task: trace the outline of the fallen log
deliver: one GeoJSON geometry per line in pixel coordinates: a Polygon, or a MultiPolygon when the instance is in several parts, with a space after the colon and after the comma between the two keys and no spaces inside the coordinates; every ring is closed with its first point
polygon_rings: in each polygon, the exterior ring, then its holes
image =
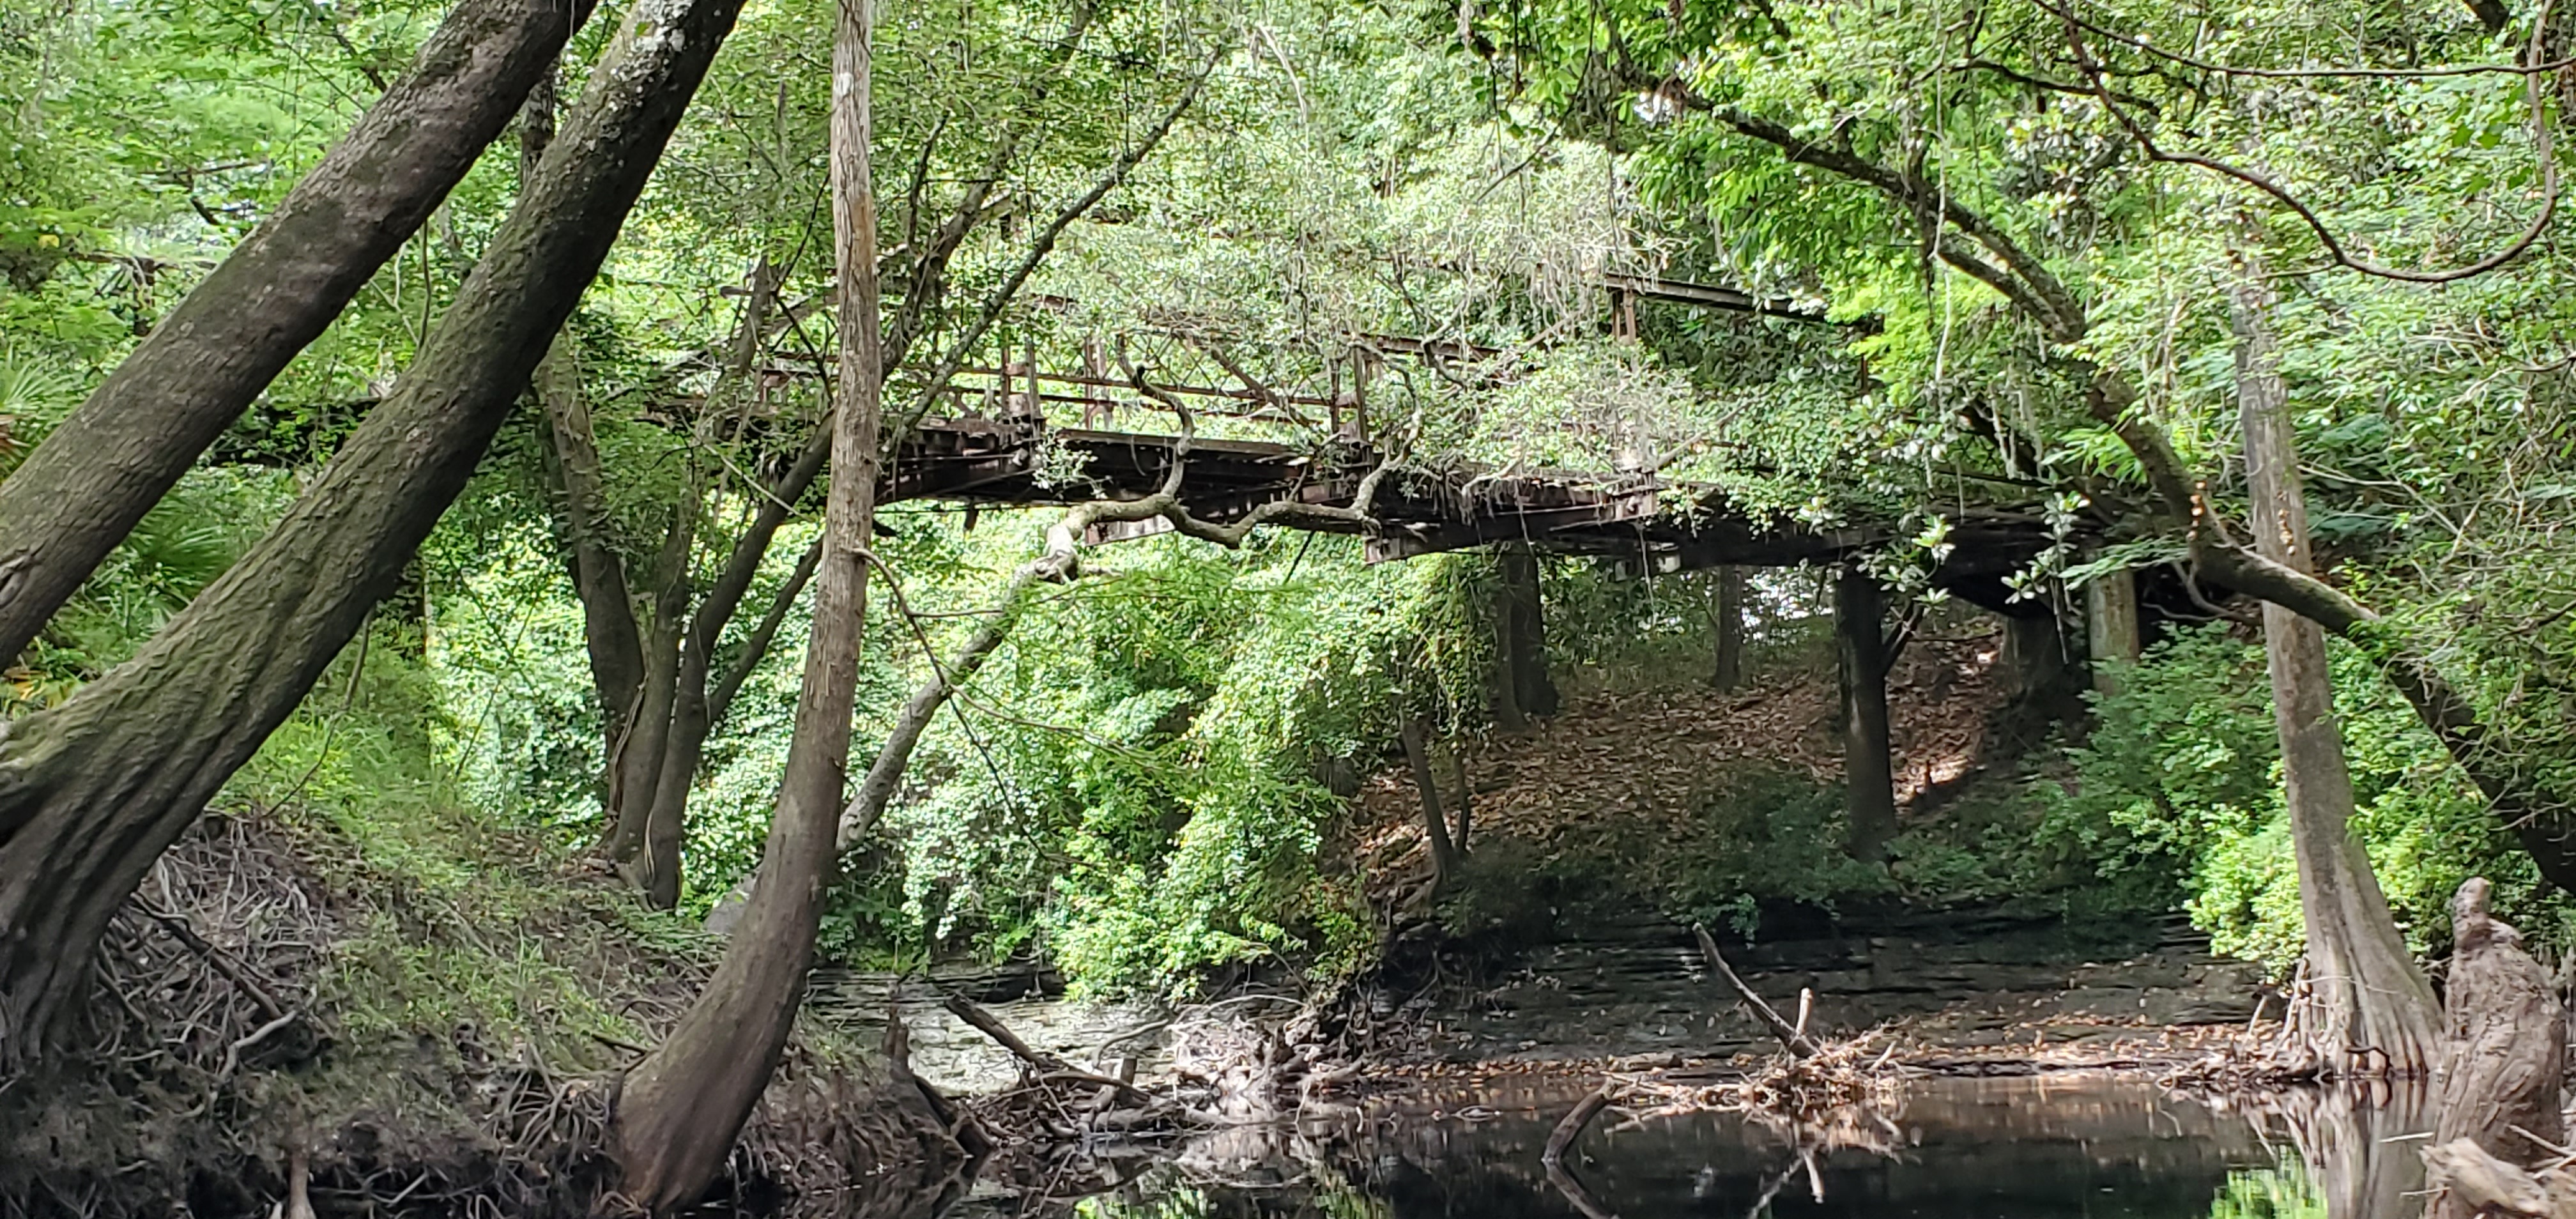
{"type": "Polygon", "coordinates": [[[1155,1099],[1128,1079],[1121,1079],[1077,1067],[1059,1056],[1030,1046],[989,1010],[960,994],[943,994],[943,1007],[961,1021],[981,1032],[1026,1065],[1039,1081],[1082,1083],[1111,1090],[1114,1094],[1133,1098],[1140,1103],[1150,1105],[1155,1099]]]}

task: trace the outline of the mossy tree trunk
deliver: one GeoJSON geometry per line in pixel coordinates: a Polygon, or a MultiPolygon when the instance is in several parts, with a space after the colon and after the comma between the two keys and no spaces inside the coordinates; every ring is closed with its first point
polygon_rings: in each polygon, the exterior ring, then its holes
{"type": "Polygon", "coordinates": [[[409,72],[382,96],[258,228],[235,249],[0,486],[0,666],[21,652],[104,559],[298,352],[315,339],[440,203],[502,130],[590,8],[586,0],[464,0],[449,12],[409,72]]]}
{"type": "MultiPolygon", "coordinates": [[[[2308,1024],[2330,1071],[2419,1076],[2430,1072],[2437,1062],[2439,1015],[2428,983],[2409,955],[2365,853],[2348,825],[2356,803],[2336,720],[2324,634],[2317,623],[2278,603],[2264,605],[2266,651],[2307,940],[2307,958],[2316,1007],[2308,1024]]],[[[2267,314],[2273,302],[2258,261],[2251,256],[2232,294],[2237,386],[2256,544],[2263,557],[2312,577],[2315,573],[2294,434],[2267,314]]]]}
{"type": "Polygon", "coordinates": [[[403,565],[460,490],[527,385],[531,372],[599,266],[735,17],[741,0],[689,0],[645,6],[609,46],[582,102],[392,396],[379,405],[280,523],[127,662],[57,707],[14,723],[0,745],[0,1061],[30,1062],[81,991],[86,965],[108,920],[163,851],[292,710],[398,579],[403,565]]]}
{"type": "Polygon", "coordinates": [[[1847,806],[1847,846],[1853,857],[1867,861],[1881,860],[1898,829],[1887,691],[1892,656],[1884,625],[1884,597],[1877,579],[1857,565],[1846,565],[1833,586],[1847,806]]]}
{"type": "Polygon", "coordinates": [[[693,1203],[712,1184],[783,1053],[806,985],[825,893],[835,862],[866,598],[866,567],[880,459],[881,388],[884,370],[877,272],[877,220],[870,162],[872,50],[870,0],[841,0],[834,47],[830,161],[840,285],[838,362],[831,456],[833,469],[805,668],[791,742],[757,884],[718,971],[669,1037],[627,1076],[611,1138],[628,1198],[653,1214],[693,1203]]]}

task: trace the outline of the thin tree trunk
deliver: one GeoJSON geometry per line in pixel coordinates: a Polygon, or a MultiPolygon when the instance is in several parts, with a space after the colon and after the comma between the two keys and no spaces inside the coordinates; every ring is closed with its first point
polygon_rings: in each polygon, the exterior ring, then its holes
{"type": "MultiPolygon", "coordinates": [[[[541,454],[561,518],[566,564],[584,614],[585,643],[604,737],[602,807],[612,808],[618,745],[628,732],[645,679],[645,651],[623,560],[609,542],[601,460],[581,383],[577,351],[567,337],[559,332],[533,375],[531,389],[545,417],[537,430],[541,454]]],[[[551,67],[531,91],[520,115],[520,181],[531,182],[556,129],[557,86],[551,67]]]]}
{"type": "Polygon", "coordinates": [[[698,504],[687,501],[671,510],[662,545],[649,578],[653,598],[644,645],[643,679],[625,713],[608,760],[608,833],[601,851],[632,884],[642,887],[641,861],[651,809],[657,792],[677,694],[680,637],[689,601],[689,577],[698,504]]]}
{"type": "Polygon", "coordinates": [[[410,72],[387,91],[255,231],[234,250],[0,486],[0,664],[21,652],[95,568],[289,362],[318,335],[433,211],[505,126],[590,8],[586,0],[464,0],[441,23],[410,72]]]}
{"type": "Polygon", "coordinates": [[[1473,787],[1465,763],[1465,749],[1463,741],[1454,738],[1449,745],[1448,754],[1457,797],[1456,827],[1453,844],[1461,857],[1469,854],[1473,817],[1473,787]]]}
{"type": "Polygon", "coordinates": [[[1880,861],[1897,830],[1886,684],[1890,652],[1884,633],[1883,595],[1875,577],[1856,566],[1846,566],[1836,579],[1834,600],[1839,663],[1848,823],[1848,848],[1854,859],[1880,861]]]}
{"type": "MultiPolygon", "coordinates": [[[[788,513],[778,502],[765,502],[755,515],[752,527],[737,541],[722,573],[687,618],[667,706],[668,720],[652,758],[657,768],[648,799],[618,808],[621,820],[642,809],[643,827],[640,851],[625,860],[624,872],[656,909],[672,909],[681,895],[685,811],[714,721],[709,691],[717,644],[755,578],[776,530],[788,513]]],[[[732,357],[708,399],[711,411],[721,411],[729,395],[747,378],[758,348],[758,338],[780,278],[765,257],[754,268],[751,288],[732,357]]],[[[675,605],[666,621],[678,622],[681,610],[675,605]]]]}
{"type": "MultiPolygon", "coordinates": [[[[2437,1064],[2439,1017],[2429,985],[2408,954],[2361,845],[2348,827],[2355,801],[2333,705],[2324,635],[2318,624],[2278,604],[2265,604],[2266,649],[2283,760],[2285,795],[2299,875],[2315,1010],[2309,1024],[2334,1073],[2423,1075],[2437,1064]]],[[[2233,295],[2237,384],[2257,545],[2265,558],[2314,575],[2295,440],[2268,320],[2272,299],[2258,260],[2250,256],[2233,295]]]]}
{"type": "Polygon", "coordinates": [[[1430,760],[1423,727],[1419,719],[1408,716],[1400,725],[1399,737],[1417,787],[1433,864],[1432,891],[1436,894],[1444,890],[1457,872],[1458,850],[1451,835],[1430,760]]]}
{"type": "Polygon", "coordinates": [[[1744,603],[1746,588],[1746,572],[1742,566],[1728,565],[1717,569],[1714,576],[1716,587],[1712,607],[1712,631],[1714,638],[1714,660],[1710,683],[1720,692],[1731,692],[1741,684],[1745,638],[1744,603]]]}
{"type": "Polygon", "coordinates": [[[712,728],[721,726],[740,688],[763,661],[785,620],[813,575],[822,554],[822,540],[818,537],[800,556],[797,564],[774,598],[771,605],[727,667],[725,674],[708,697],[708,716],[712,728]]]}
{"type": "Polygon", "coordinates": [[[832,479],[802,693],[758,885],[742,915],[743,923],[711,981],[667,1040],[628,1075],[611,1138],[629,1199],[650,1212],[661,1213],[696,1200],[713,1182],[783,1053],[804,989],[834,858],[865,609],[866,562],[878,470],[882,373],[875,206],[869,163],[872,56],[870,0],[842,0],[836,29],[830,138],[837,260],[840,270],[838,400],[832,431],[832,479]]]}
{"type": "Polygon", "coordinates": [[[31,1060],[80,991],[86,966],[107,922],[159,856],[297,704],[398,578],[402,567],[462,487],[524,391],[549,342],[590,282],[738,11],[740,0],[645,5],[607,49],[561,140],[423,346],[395,393],[378,406],[277,526],[127,662],[57,707],[13,723],[0,746],[0,1062],[31,1060]]]}

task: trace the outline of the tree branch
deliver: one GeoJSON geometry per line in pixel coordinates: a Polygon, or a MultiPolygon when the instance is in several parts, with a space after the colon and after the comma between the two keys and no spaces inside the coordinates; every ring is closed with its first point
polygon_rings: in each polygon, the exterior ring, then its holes
{"type": "MultiPolygon", "coordinates": [[[[2167,151],[2158,145],[2142,123],[2116,101],[2082,37],[2083,27],[2070,10],[2051,7],[2046,0],[2033,0],[2059,16],[2078,68],[2085,74],[2108,113],[2152,161],[2199,167],[2252,187],[2290,209],[2319,240],[2332,264],[2369,276],[2418,284],[2440,284],[2471,278],[2502,267],[2530,250],[2553,222],[2559,194],[2555,155],[2540,73],[2525,74],[2532,137],[2541,175],[2542,208],[2510,245],[2474,263],[2440,271],[2418,271],[2386,266],[2351,254],[2318,214],[2289,190],[2262,173],[2197,154],[2167,151]]],[[[2539,62],[2551,1],[2542,0],[2535,18],[2526,59],[2539,62]]]]}
{"type": "MultiPolygon", "coordinates": [[[[995,184],[1005,175],[1028,126],[1015,120],[1007,125],[979,176],[967,183],[954,210],[916,257],[906,290],[885,346],[888,368],[899,367],[913,342],[921,332],[927,312],[936,297],[944,292],[947,264],[986,211],[985,202],[995,184]]],[[[1092,0],[1079,0],[1070,27],[1047,71],[1037,79],[1013,116],[1035,115],[1074,58],[1096,12],[1092,0]]],[[[913,184],[916,218],[920,175],[913,184]]],[[[923,156],[923,176],[930,156],[927,144],[923,156]]],[[[947,377],[935,378],[933,384],[944,387],[947,377]]]]}
{"type": "Polygon", "coordinates": [[[732,701],[750,675],[761,663],[797,599],[817,569],[822,552],[822,542],[819,537],[805,551],[766,613],[708,697],[708,721],[711,727],[721,725],[732,701]]]}
{"type": "Polygon", "coordinates": [[[999,319],[1031,275],[1054,248],[1064,231],[1125,181],[1128,174],[1156,148],[1200,94],[1218,60],[1212,57],[1172,106],[1166,110],[1138,143],[1121,153],[1091,189],[1057,213],[1005,279],[987,297],[973,321],[935,367],[914,406],[893,431],[896,436],[908,433],[928,412],[972,352],[999,319]]]}

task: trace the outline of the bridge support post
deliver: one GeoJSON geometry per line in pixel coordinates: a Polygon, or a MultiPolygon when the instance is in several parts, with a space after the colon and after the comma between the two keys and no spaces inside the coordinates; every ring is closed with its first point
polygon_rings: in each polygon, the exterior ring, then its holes
{"type": "Polygon", "coordinates": [[[1526,542],[1510,542],[1496,549],[1498,585],[1494,607],[1497,635],[1497,651],[1493,687],[1495,721],[1507,732],[1525,729],[1531,719],[1552,716],[1559,708],[1559,694],[1548,672],[1544,616],[1537,556],[1526,542]]]}
{"type": "Polygon", "coordinates": [[[1884,627],[1884,597],[1876,577],[1855,565],[1843,567],[1835,583],[1834,606],[1840,679],[1849,851],[1857,860],[1880,861],[1898,830],[1886,681],[1893,658],[1884,627]]]}
{"type": "Polygon", "coordinates": [[[2141,655],[2141,634],[2135,572],[2124,570],[2100,576],[2085,585],[2088,646],[2092,689],[2105,696],[2118,693],[2118,680],[2110,672],[2109,662],[2133,662],[2141,655]]]}
{"type": "Polygon", "coordinates": [[[1713,656],[1711,683],[1719,692],[1731,692],[1742,683],[1745,636],[1744,604],[1747,581],[1747,569],[1738,565],[1726,565],[1717,569],[1711,577],[1715,585],[1711,600],[1713,656]]]}

